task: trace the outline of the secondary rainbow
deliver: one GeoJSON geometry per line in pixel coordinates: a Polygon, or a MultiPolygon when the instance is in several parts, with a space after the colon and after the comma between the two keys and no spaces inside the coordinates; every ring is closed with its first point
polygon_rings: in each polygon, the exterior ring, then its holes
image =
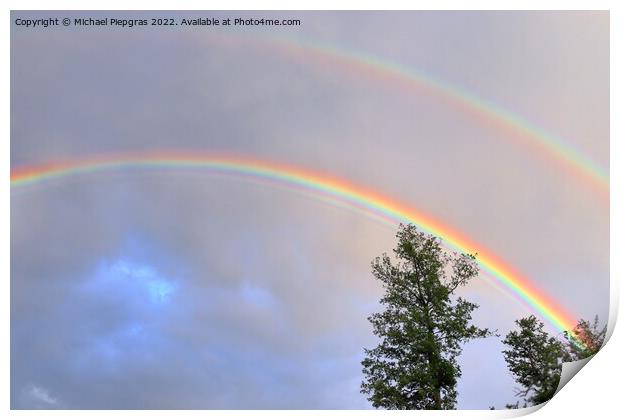
{"type": "Polygon", "coordinates": [[[378,216],[392,223],[412,223],[428,233],[438,236],[449,246],[459,252],[476,254],[480,267],[514,295],[546,319],[559,331],[571,331],[577,322],[576,318],[554,301],[523,274],[486,248],[456,229],[413,207],[377,192],[334,176],[284,164],[235,155],[168,152],[128,154],[84,159],[11,169],[11,189],[40,183],[54,179],[109,170],[151,168],[175,169],[192,168],[245,177],[262,182],[274,182],[290,188],[304,190],[331,201],[336,201],[378,216]]]}
{"type": "MultiPolygon", "coordinates": [[[[327,60],[332,64],[336,64],[349,74],[368,77],[372,80],[393,83],[401,90],[407,91],[416,90],[437,97],[477,119],[486,126],[492,126],[510,133],[510,139],[521,142],[535,151],[535,156],[547,156],[549,160],[562,164],[572,176],[584,181],[598,193],[606,203],[609,199],[609,174],[605,169],[574,146],[515,113],[497,104],[482,98],[467,90],[447,82],[419,69],[404,66],[399,63],[363,52],[320,43],[315,41],[298,39],[288,36],[266,35],[252,33],[252,36],[242,35],[233,31],[228,31],[224,34],[209,34],[220,45],[231,45],[244,46],[253,43],[269,50],[274,50],[306,61],[310,57],[321,60],[327,60]]],[[[204,41],[210,37],[200,37],[204,41]]]]}

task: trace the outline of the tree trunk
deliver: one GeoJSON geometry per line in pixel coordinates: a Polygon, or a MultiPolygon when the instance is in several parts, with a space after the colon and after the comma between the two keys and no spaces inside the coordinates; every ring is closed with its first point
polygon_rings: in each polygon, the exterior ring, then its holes
{"type": "Polygon", "coordinates": [[[441,396],[440,389],[437,388],[434,392],[433,398],[435,403],[434,405],[434,409],[436,410],[440,410],[443,408],[442,405],[442,401],[441,396]]]}
{"type": "MultiPolygon", "coordinates": [[[[433,409],[438,410],[443,409],[443,402],[441,396],[441,392],[440,361],[440,357],[435,352],[435,348],[429,348],[426,355],[429,363],[429,368],[434,375],[434,380],[432,396],[434,402],[433,409]]],[[[428,304],[425,304],[425,322],[427,330],[427,339],[430,347],[435,341],[434,325],[431,320],[428,304]]]]}

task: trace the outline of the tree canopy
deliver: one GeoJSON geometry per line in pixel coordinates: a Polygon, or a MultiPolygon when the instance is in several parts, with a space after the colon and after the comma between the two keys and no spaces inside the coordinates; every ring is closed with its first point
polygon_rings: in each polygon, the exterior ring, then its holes
{"type": "MultiPolygon", "coordinates": [[[[510,371],[521,388],[517,391],[516,396],[522,398],[523,406],[542,404],[552,398],[558,387],[563,362],[574,361],[589,357],[596,353],[602,346],[606,331],[606,326],[599,331],[599,321],[597,316],[594,323],[581,319],[571,332],[565,331],[561,338],[553,337],[543,330],[543,323],[534,316],[534,314],[516,321],[519,330],[509,332],[503,342],[508,347],[503,352],[510,371]]],[[[508,404],[506,408],[519,408],[520,402],[514,404],[508,404]]]]}
{"type": "Polygon", "coordinates": [[[418,231],[414,225],[401,225],[397,235],[394,261],[386,254],[376,258],[372,264],[373,275],[382,283],[384,294],[380,301],[384,308],[382,312],[374,313],[368,318],[373,327],[374,334],[381,339],[378,346],[370,350],[364,349],[366,356],[362,362],[365,378],[360,388],[375,408],[402,409],[455,409],[457,395],[456,386],[461,370],[456,359],[461,354],[462,343],[472,339],[486,337],[493,334],[487,329],[481,329],[471,323],[471,315],[477,305],[454,295],[456,288],[465,285],[479,273],[474,255],[457,254],[444,251],[438,238],[418,231]]]}
{"type": "Polygon", "coordinates": [[[599,319],[596,315],[593,323],[582,318],[574,328],[571,334],[564,332],[564,336],[567,342],[567,350],[573,360],[579,360],[587,358],[599,351],[603,344],[607,329],[606,325],[599,329],[599,319]]]}
{"type": "MultiPolygon", "coordinates": [[[[560,378],[562,362],[570,360],[563,343],[543,330],[544,324],[533,315],[515,321],[519,330],[509,332],[503,342],[508,348],[503,351],[509,369],[518,384],[522,386],[516,395],[522,398],[526,405],[536,405],[547,401],[555,394],[560,378]]],[[[518,405],[507,405],[508,408],[518,408],[518,405]]]]}

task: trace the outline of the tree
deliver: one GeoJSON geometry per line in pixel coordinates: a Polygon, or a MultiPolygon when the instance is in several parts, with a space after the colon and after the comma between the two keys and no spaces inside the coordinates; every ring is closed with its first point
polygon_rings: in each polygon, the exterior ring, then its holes
{"type": "MultiPolygon", "coordinates": [[[[552,398],[556,391],[559,383],[563,362],[580,360],[594,355],[602,346],[606,331],[606,326],[599,330],[599,320],[597,315],[593,323],[581,319],[571,332],[565,331],[563,335],[564,341],[554,337],[543,331],[543,323],[533,315],[516,321],[519,331],[511,331],[502,342],[509,347],[503,353],[509,368],[516,380],[522,387],[515,395],[523,398],[524,406],[541,404],[552,398]]],[[[507,404],[506,408],[519,408],[519,401],[514,405],[507,404]]]]}
{"type": "Polygon", "coordinates": [[[607,329],[606,325],[599,330],[599,319],[596,315],[593,323],[583,319],[582,318],[574,328],[571,335],[565,330],[564,335],[567,342],[567,350],[573,361],[584,359],[593,355],[599,351],[603,344],[607,329]]]}
{"type": "MultiPolygon", "coordinates": [[[[510,331],[502,342],[509,347],[503,353],[509,369],[522,389],[517,391],[516,396],[523,398],[524,406],[541,404],[549,400],[554,394],[560,381],[562,362],[571,360],[563,342],[543,331],[543,323],[533,315],[515,321],[519,328],[518,331],[510,331]]],[[[515,405],[507,405],[506,408],[519,408],[519,402],[515,405]]]]}
{"type": "Polygon", "coordinates": [[[492,334],[488,329],[481,329],[471,324],[471,313],[479,306],[461,298],[453,299],[455,290],[476,276],[478,272],[475,256],[444,252],[438,238],[420,232],[412,225],[401,225],[397,235],[398,244],[394,250],[397,261],[393,262],[386,254],[376,258],[372,264],[373,275],[382,283],[384,294],[380,301],[384,308],[383,312],[375,313],[368,318],[373,327],[374,334],[381,338],[380,344],[374,349],[364,349],[366,356],[362,362],[364,377],[360,390],[376,408],[401,409],[454,409],[456,402],[456,384],[462,370],[455,359],[460,355],[462,344],[470,339],[486,337],[492,334]]]}

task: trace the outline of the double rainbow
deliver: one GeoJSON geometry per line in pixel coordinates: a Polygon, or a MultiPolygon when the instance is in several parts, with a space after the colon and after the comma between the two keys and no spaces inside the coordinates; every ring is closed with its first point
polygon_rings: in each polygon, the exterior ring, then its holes
{"type": "Polygon", "coordinates": [[[75,160],[59,163],[13,169],[11,173],[11,189],[59,178],[103,171],[134,168],[199,169],[220,174],[239,176],[260,182],[274,183],[296,190],[309,192],[318,197],[369,213],[393,224],[412,223],[424,231],[442,238],[445,243],[458,252],[476,254],[480,268],[501,285],[547,320],[560,332],[571,331],[577,323],[577,319],[564,309],[523,274],[486,248],[470,239],[453,227],[411,206],[364,187],[336,177],[302,168],[238,155],[185,153],[181,152],[161,152],[157,153],[128,154],[75,160]]]}
{"type": "MultiPolygon", "coordinates": [[[[478,121],[483,125],[509,135],[498,138],[519,143],[533,150],[533,156],[547,157],[550,162],[560,164],[570,175],[584,183],[606,203],[609,199],[609,175],[607,170],[573,145],[554,135],[527,119],[495,103],[419,69],[361,51],[324,44],[310,40],[297,39],[289,36],[267,35],[253,33],[249,36],[232,31],[225,31],[225,36],[214,34],[209,35],[217,45],[246,47],[252,43],[267,50],[312,63],[319,62],[322,68],[335,68],[356,77],[366,77],[374,82],[383,82],[397,88],[399,92],[420,93],[437,98],[452,107],[478,121]]],[[[204,41],[210,38],[200,37],[204,41]]]]}

